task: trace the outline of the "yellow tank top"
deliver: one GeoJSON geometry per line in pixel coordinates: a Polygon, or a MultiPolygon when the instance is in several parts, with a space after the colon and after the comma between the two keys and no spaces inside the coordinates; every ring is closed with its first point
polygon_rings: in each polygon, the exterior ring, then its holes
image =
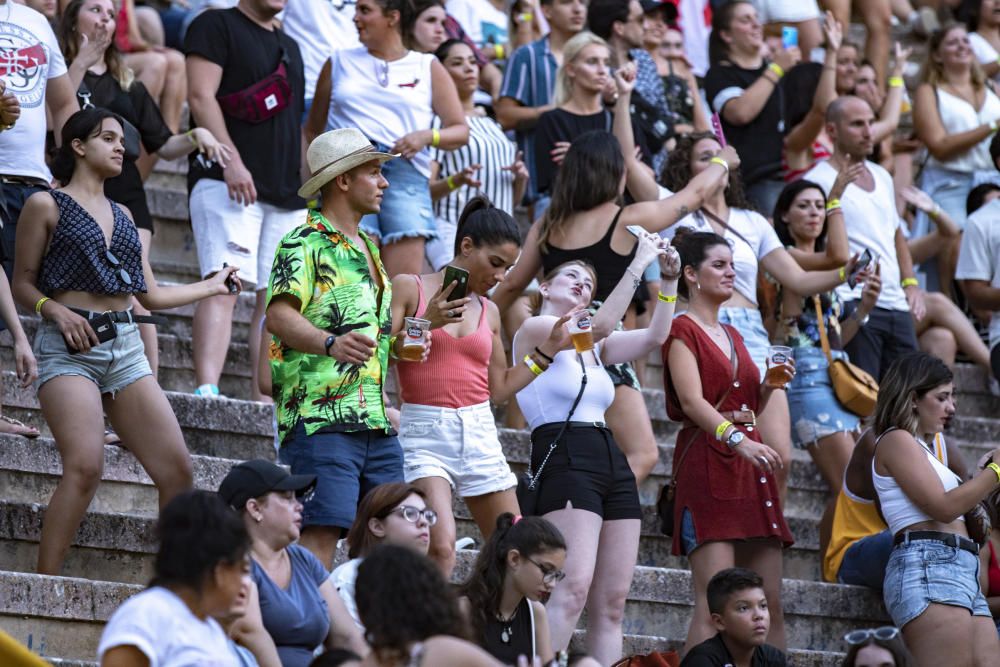
{"type": "MultiPolygon", "coordinates": [[[[823,559],[823,576],[826,581],[836,583],[839,570],[846,552],[854,543],[863,538],[886,530],[887,526],[877,511],[874,501],[865,500],[851,493],[843,482],[836,501],[830,542],[823,559]]],[[[936,458],[947,466],[948,462],[947,452],[943,436],[939,433],[934,436],[932,451],[936,458]]]]}

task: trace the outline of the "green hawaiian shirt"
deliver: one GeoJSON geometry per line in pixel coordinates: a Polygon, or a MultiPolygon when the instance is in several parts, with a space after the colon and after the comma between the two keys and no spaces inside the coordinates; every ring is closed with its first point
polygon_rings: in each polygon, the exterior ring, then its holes
{"type": "Polygon", "coordinates": [[[382,265],[377,248],[364,233],[360,234],[373,258],[384,286],[380,301],[378,285],[371,275],[365,254],[326,220],[317,210],[311,210],[305,223],[284,236],[277,250],[271,274],[267,298],[268,304],[276,295],[289,294],[298,300],[300,313],[318,328],[339,336],[355,330],[377,341],[376,351],[364,366],[341,362],[327,356],[306,353],[290,348],[274,335],[271,342],[269,357],[280,441],[284,441],[301,419],[308,436],[319,430],[348,432],[391,428],[385,413],[382,391],[387,371],[391,325],[391,285],[382,265]]]}

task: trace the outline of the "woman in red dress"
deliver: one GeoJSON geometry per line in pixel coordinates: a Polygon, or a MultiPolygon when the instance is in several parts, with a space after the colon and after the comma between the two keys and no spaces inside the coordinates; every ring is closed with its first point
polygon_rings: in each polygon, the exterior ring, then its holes
{"type": "Polygon", "coordinates": [[[774,472],[785,463],[774,449],[760,442],[754,418],[763,408],[772,392],[794,377],[794,367],[785,365],[764,384],[736,328],[718,323],[719,306],[732,296],[735,275],[731,248],[724,238],[712,232],[691,232],[683,227],[673,239],[681,257],[683,280],[678,283],[679,293],[689,301],[687,312],[674,320],[669,338],[663,346],[667,408],[670,419],[684,423],[675,446],[673,470],[677,480],[674,523],[673,554],[687,554],[692,571],[695,605],[685,647],[686,651],[715,634],[706,599],[707,582],[717,571],[736,566],[751,569],[762,575],[771,618],[769,643],[784,649],[785,639],[780,593],[782,573],[782,547],[793,543],[781,509],[774,472]]]}

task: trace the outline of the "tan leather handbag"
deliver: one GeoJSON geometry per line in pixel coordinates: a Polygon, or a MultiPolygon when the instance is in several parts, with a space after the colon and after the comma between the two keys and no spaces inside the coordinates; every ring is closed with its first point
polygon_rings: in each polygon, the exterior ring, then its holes
{"type": "Polygon", "coordinates": [[[821,345],[829,365],[829,376],[837,399],[848,410],[861,417],[868,417],[874,413],[876,405],[879,387],[875,379],[864,370],[846,360],[832,358],[826,329],[818,295],[813,297],[821,345]]]}

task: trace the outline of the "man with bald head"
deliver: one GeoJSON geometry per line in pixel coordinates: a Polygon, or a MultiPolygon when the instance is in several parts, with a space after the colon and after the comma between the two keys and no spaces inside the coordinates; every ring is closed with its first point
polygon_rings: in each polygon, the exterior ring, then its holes
{"type": "MultiPolygon", "coordinates": [[[[923,294],[914,277],[913,264],[895,205],[893,182],[888,172],[880,166],[866,159],[873,149],[872,126],[874,115],[868,103],[857,97],[841,96],[828,106],[826,129],[834,144],[834,154],[830,159],[815,166],[803,178],[819,184],[828,194],[840,169],[850,162],[863,162],[865,168],[857,179],[847,186],[840,202],[843,211],[851,253],[861,255],[867,248],[880,269],[882,289],[875,307],[869,315],[859,321],[860,329],[845,348],[853,362],[878,379],[895,358],[917,349],[914,319],[922,319],[925,313],[923,294]]],[[[836,290],[844,305],[844,313],[853,318],[861,296],[862,284],[852,289],[845,284],[836,290]]]]}

